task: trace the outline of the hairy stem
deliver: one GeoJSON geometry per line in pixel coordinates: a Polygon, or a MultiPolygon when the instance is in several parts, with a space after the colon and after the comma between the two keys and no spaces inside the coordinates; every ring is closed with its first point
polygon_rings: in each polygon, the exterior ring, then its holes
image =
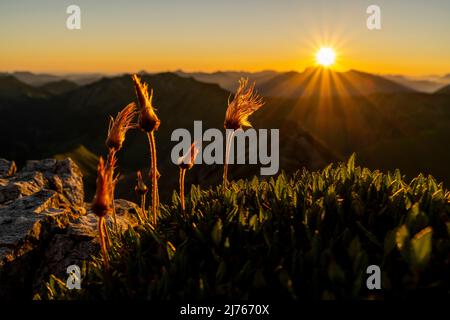
{"type": "MultiPolygon", "coordinates": [[[[116,215],[115,204],[114,200],[115,190],[115,184],[113,180],[111,189],[112,209],[112,215],[114,224],[114,228],[117,233],[118,230],[116,215]]],[[[110,167],[112,166],[112,162],[115,156],[116,156],[116,152],[115,149],[111,148],[109,150],[107,161],[107,166],[110,167]]],[[[114,168],[111,169],[114,171],[114,168]]]]}
{"type": "Polygon", "coordinates": [[[107,230],[106,219],[103,219],[103,224],[102,224],[105,237],[106,244],[106,248],[109,250],[111,246],[111,242],[108,229],[107,230]]]}
{"type": "Polygon", "coordinates": [[[227,187],[228,183],[228,164],[230,153],[231,144],[234,134],[234,130],[231,134],[227,131],[226,147],[226,151],[224,164],[223,183],[224,187],[227,187]]]}
{"type": "Polygon", "coordinates": [[[154,131],[147,133],[150,147],[151,159],[151,171],[152,189],[152,193],[151,212],[153,212],[153,222],[156,226],[157,221],[157,217],[159,204],[158,183],[158,179],[157,174],[158,173],[157,166],[156,143],[155,144],[154,131]]]}
{"type": "Polygon", "coordinates": [[[146,195],[144,194],[142,195],[141,196],[141,213],[142,217],[145,217],[146,215],[145,204],[146,206],[146,195]]]}
{"type": "Polygon", "coordinates": [[[180,192],[180,197],[181,205],[183,213],[184,213],[185,209],[185,203],[184,188],[184,184],[186,169],[180,168],[179,182],[180,192]]]}
{"type": "Polygon", "coordinates": [[[100,240],[101,249],[103,257],[104,265],[105,268],[108,268],[109,264],[107,253],[106,244],[105,238],[104,217],[100,217],[98,223],[99,234],[100,240]]]}

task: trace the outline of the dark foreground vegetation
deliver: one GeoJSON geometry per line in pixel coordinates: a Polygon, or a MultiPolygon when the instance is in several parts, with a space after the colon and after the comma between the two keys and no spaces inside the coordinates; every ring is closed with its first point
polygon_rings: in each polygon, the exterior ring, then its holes
{"type": "Polygon", "coordinates": [[[218,187],[206,189],[194,186],[186,196],[186,211],[182,211],[178,194],[174,193],[170,204],[161,204],[159,221],[156,226],[148,222],[120,233],[111,233],[112,246],[109,251],[109,268],[105,267],[100,256],[82,269],[82,290],[66,290],[65,281],[52,277],[35,299],[177,299],[181,300],[248,299],[256,298],[277,299],[394,299],[449,297],[450,229],[450,193],[432,177],[418,176],[408,183],[399,171],[387,174],[355,166],[353,156],[346,164],[332,165],[319,172],[299,171],[292,175],[282,174],[275,179],[230,182],[228,188],[218,187]],[[366,268],[373,264],[380,266],[382,274],[382,290],[368,290],[366,286],[366,268]]]}

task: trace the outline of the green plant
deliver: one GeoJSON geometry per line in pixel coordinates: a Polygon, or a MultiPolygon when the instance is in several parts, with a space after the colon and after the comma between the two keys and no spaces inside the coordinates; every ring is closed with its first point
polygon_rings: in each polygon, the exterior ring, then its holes
{"type": "Polygon", "coordinates": [[[226,191],[219,187],[205,189],[195,186],[191,187],[188,205],[184,214],[178,197],[174,196],[172,203],[161,206],[161,217],[157,228],[148,222],[113,238],[110,253],[110,269],[105,269],[100,258],[96,258],[85,271],[81,291],[71,294],[62,288],[41,297],[58,299],[112,299],[116,298],[139,299],[248,299],[255,298],[292,299],[390,299],[439,295],[448,295],[449,280],[448,276],[450,241],[450,192],[430,176],[419,176],[407,183],[399,171],[385,173],[355,166],[353,156],[348,162],[329,166],[318,172],[311,172],[304,169],[289,176],[282,173],[278,177],[260,181],[256,179],[231,182],[226,191]],[[365,288],[366,267],[372,264],[380,265],[382,272],[382,291],[371,292],[365,288]]]}

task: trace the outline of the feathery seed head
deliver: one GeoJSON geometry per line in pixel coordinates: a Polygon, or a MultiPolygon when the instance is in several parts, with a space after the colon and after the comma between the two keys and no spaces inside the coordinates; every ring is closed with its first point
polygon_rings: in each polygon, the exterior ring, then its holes
{"type": "Polygon", "coordinates": [[[153,96],[153,91],[152,89],[149,95],[148,90],[148,86],[146,83],[142,83],[140,78],[135,74],[132,77],[140,107],[140,111],[139,115],[138,124],[141,129],[146,132],[150,132],[159,129],[160,121],[155,112],[155,110],[152,104],[153,96]]]}
{"type": "Polygon", "coordinates": [[[192,143],[190,148],[188,152],[183,156],[179,158],[178,162],[178,166],[182,169],[186,169],[188,170],[192,168],[195,162],[197,156],[199,152],[199,150],[196,144],[196,142],[192,143]]]}
{"type": "Polygon", "coordinates": [[[106,167],[102,156],[99,161],[97,172],[97,182],[96,193],[94,199],[92,203],[92,209],[95,214],[99,217],[103,217],[112,212],[112,202],[113,178],[113,174],[115,163],[115,159],[112,159],[110,163],[106,167]]]}
{"type": "Polygon", "coordinates": [[[252,114],[257,110],[262,107],[264,103],[263,103],[262,99],[258,94],[254,92],[255,82],[247,88],[248,84],[248,79],[241,78],[239,81],[239,86],[234,96],[233,100],[228,102],[228,105],[225,117],[224,126],[227,129],[231,129],[236,130],[243,127],[251,127],[251,123],[248,121],[248,117],[252,114]]]}
{"type": "Polygon", "coordinates": [[[131,128],[133,128],[132,122],[136,114],[136,103],[130,103],[121,111],[117,115],[115,119],[111,117],[108,132],[108,136],[106,140],[106,144],[109,149],[113,149],[116,151],[120,150],[125,139],[126,132],[131,128]]]}

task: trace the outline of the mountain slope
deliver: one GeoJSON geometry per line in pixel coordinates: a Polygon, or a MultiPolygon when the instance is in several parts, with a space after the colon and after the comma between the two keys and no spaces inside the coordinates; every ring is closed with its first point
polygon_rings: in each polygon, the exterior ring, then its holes
{"type": "Polygon", "coordinates": [[[300,73],[293,71],[281,74],[275,77],[263,84],[258,86],[260,93],[266,96],[282,97],[295,99],[296,98],[312,96],[362,96],[377,93],[398,93],[413,92],[413,90],[382,77],[358,71],[352,70],[345,72],[336,72],[328,69],[320,68],[307,68],[304,72],[300,73]]]}
{"type": "Polygon", "coordinates": [[[54,75],[50,74],[38,73],[33,73],[25,71],[19,71],[17,72],[13,72],[12,75],[13,76],[22,82],[32,86],[39,86],[43,85],[47,83],[58,81],[62,79],[61,77],[54,75]]]}
{"type": "MultiPolygon", "coordinates": [[[[280,168],[287,171],[304,166],[311,169],[320,169],[330,162],[356,152],[364,165],[380,169],[402,168],[404,172],[411,176],[430,170],[437,178],[450,183],[450,167],[443,164],[450,158],[450,151],[442,146],[449,145],[450,111],[450,95],[433,95],[406,91],[402,93],[376,93],[369,95],[304,95],[290,99],[270,96],[264,98],[265,106],[249,118],[255,128],[280,128],[280,168]]],[[[104,143],[108,127],[108,117],[115,114],[130,102],[136,100],[133,86],[128,74],[120,77],[104,78],[94,83],[80,87],[61,95],[42,98],[29,98],[11,107],[3,106],[0,122],[0,156],[21,161],[27,159],[72,154],[80,158],[85,153],[90,159],[106,153],[104,143]]],[[[204,130],[208,128],[223,128],[223,121],[229,93],[215,84],[202,83],[192,78],[184,78],[171,73],[144,75],[144,79],[155,91],[154,102],[162,124],[156,135],[160,170],[162,174],[161,189],[170,190],[177,187],[177,169],[170,160],[171,149],[177,143],[171,141],[171,132],[178,128],[185,128],[192,132],[194,120],[202,120],[204,130]]],[[[148,170],[149,163],[146,137],[141,132],[130,131],[119,160],[122,169],[120,191],[129,198],[134,198],[135,171],[142,169],[148,170]]],[[[222,165],[214,166],[194,166],[187,178],[192,182],[206,185],[219,183],[221,177],[222,165]]],[[[246,177],[253,174],[259,174],[259,166],[239,166],[231,165],[230,172],[232,178],[246,177]]],[[[374,77],[351,73],[354,80],[369,77],[366,81],[355,81],[354,93],[367,87],[374,77]]],[[[85,167],[91,177],[95,176],[91,160],[85,167]]],[[[297,72],[279,76],[299,78],[297,72]]],[[[384,86],[390,87],[389,81],[376,86],[384,86]]],[[[279,93],[282,88],[271,88],[279,93]]]]}
{"type": "Polygon", "coordinates": [[[450,85],[448,85],[436,91],[435,94],[450,95],[450,85]]]}
{"type": "MultiPolygon", "coordinates": [[[[120,77],[104,78],[92,84],[80,87],[65,94],[53,97],[30,108],[29,104],[5,110],[5,121],[0,120],[0,151],[3,158],[26,159],[72,153],[79,154],[76,150],[82,145],[85,153],[100,155],[105,154],[105,142],[110,114],[114,116],[128,103],[136,100],[133,84],[128,74],[120,77]],[[23,115],[20,124],[16,121],[18,112],[23,115]],[[11,134],[15,137],[13,142],[8,138],[11,134]]],[[[181,127],[193,132],[193,120],[202,120],[203,130],[210,128],[223,128],[223,121],[229,93],[215,84],[202,83],[190,78],[183,78],[171,73],[163,73],[154,75],[146,75],[142,78],[155,90],[154,101],[162,125],[156,134],[158,153],[159,170],[162,175],[160,181],[162,197],[170,196],[163,191],[176,188],[178,180],[178,169],[170,159],[172,147],[178,142],[171,142],[172,131],[181,127]]],[[[338,158],[332,150],[301,128],[300,124],[281,118],[269,116],[276,104],[269,103],[253,117],[255,128],[280,128],[280,135],[283,142],[280,157],[280,168],[287,170],[304,166],[317,169],[338,158]],[[295,151],[296,157],[290,157],[295,151]]],[[[148,170],[149,162],[146,135],[135,130],[128,134],[123,151],[119,155],[122,183],[119,184],[120,192],[130,198],[134,198],[135,172],[140,169],[148,170]]],[[[188,179],[194,182],[206,185],[218,183],[221,179],[222,166],[198,165],[191,170],[188,179]]],[[[238,178],[259,173],[259,166],[231,166],[231,177],[238,178]]]]}
{"type": "Polygon", "coordinates": [[[65,93],[70,91],[73,90],[79,86],[75,83],[71,81],[67,80],[57,80],[59,81],[50,82],[43,85],[39,87],[39,89],[52,95],[57,95],[65,93]]]}
{"type": "Polygon", "coordinates": [[[0,110],[2,107],[2,103],[11,102],[18,102],[23,101],[28,99],[39,98],[43,98],[47,96],[47,93],[37,88],[35,88],[22,82],[13,76],[11,75],[2,75],[0,78],[0,110]]]}
{"type": "Polygon", "coordinates": [[[182,77],[191,77],[201,82],[212,83],[216,83],[221,87],[233,93],[237,89],[238,83],[239,78],[248,78],[250,82],[256,82],[258,86],[262,85],[280,73],[269,70],[265,70],[267,71],[255,72],[222,71],[211,73],[205,73],[201,72],[193,73],[188,73],[181,71],[174,72],[178,75],[182,77]]]}
{"type": "Polygon", "coordinates": [[[382,77],[384,77],[402,85],[413,89],[420,92],[432,93],[436,91],[445,86],[445,83],[426,79],[415,79],[400,75],[386,75],[382,77]]]}

